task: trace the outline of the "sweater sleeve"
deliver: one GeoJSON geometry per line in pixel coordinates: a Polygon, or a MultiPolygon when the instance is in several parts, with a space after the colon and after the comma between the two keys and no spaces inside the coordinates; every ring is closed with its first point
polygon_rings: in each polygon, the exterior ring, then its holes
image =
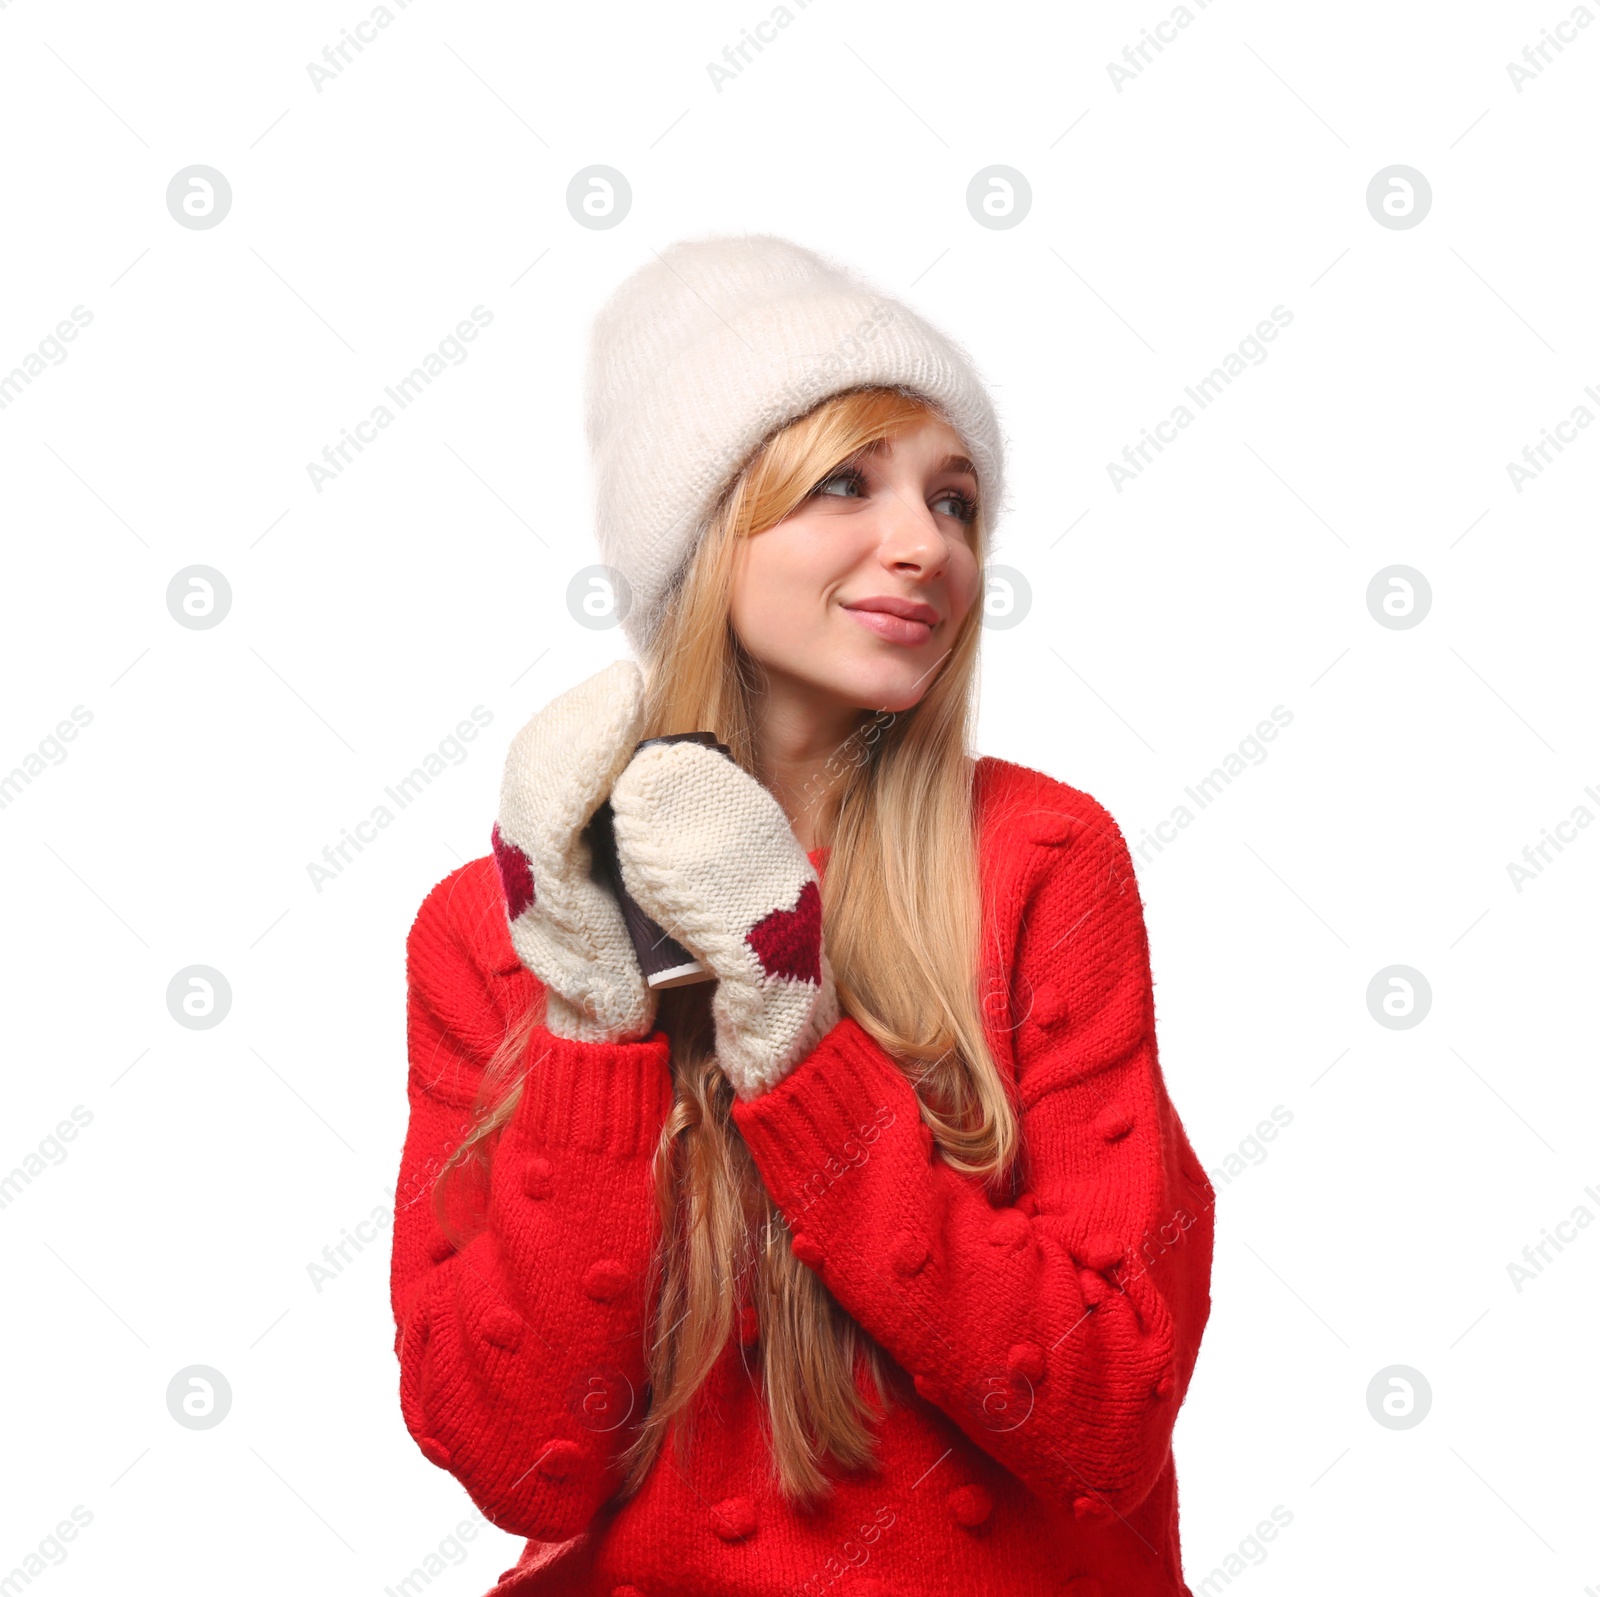
{"type": "Polygon", "coordinates": [[[1112,817],[1086,795],[1075,794],[1080,815],[1037,850],[1021,895],[1011,1022],[1026,1185],[1013,1206],[995,1207],[982,1184],[939,1159],[910,1079],[853,1018],[845,1017],[775,1089],[734,1107],[733,1114],[792,1233],[792,1248],[856,1320],[913,1376],[916,1391],[1035,1493],[1090,1521],[1130,1513],[1149,1493],[1169,1461],[1172,1430],[1209,1312],[1213,1191],[1168,1100],[1157,1057],[1151,972],[1142,906],[1126,844],[1112,817]]]}
{"type": "Polygon", "coordinates": [[[456,1476],[488,1519],[504,1530],[547,1542],[576,1536],[622,1483],[614,1458],[642,1409],[646,1380],[643,1333],[648,1267],[659,1227],[651,1187],[651,1157],[673,1099],[665,1033],[618,1045],[571,1042],[535,1028],[522,1095],[494,1150],[482,1230],[457,1252],[438,1225],[432,1207],[433,1181],[472,1126],[472,1100],[484,1066],[506,1032],[491,969],[480,934],[488,906],[463,889],[458,871],[426,900],[407,940],[408,1125],[397,1192],[391,1282],[403,1421],[425,1457],[456,1476]]]}

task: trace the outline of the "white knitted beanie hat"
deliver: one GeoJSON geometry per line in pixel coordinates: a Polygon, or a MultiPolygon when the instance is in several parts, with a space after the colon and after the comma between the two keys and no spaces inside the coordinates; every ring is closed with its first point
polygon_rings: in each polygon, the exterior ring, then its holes
{"type": "Polygon", "coordinates": [[[898,300],[877,291],[859,276],[786,239],[770,235],[727,235],[680,241],[625,279],[595,317],[589,344],[585,424],[594,467],[596,532],[603,562],[620,572],[630,593],[622,628],[643,654],[726,485],[769,435],[837,392],[869,385],[897,386],[929,400],[962,438],[978,471],[986,537],[991,537],[1003,506],[1003,441],[987,388],[964,349],[898,300]]]}

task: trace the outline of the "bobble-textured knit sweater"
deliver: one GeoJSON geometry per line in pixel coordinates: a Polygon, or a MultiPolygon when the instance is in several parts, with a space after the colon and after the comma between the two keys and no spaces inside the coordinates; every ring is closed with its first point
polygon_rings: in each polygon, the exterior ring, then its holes
{"type": "Polygon", "coordinates": [[[1159,1064],[1146,926],[1131,859],[1118,825],[1092,797],[1031,769],[985,756],[975,769],[985,921],[979,990],[990,1048],[1015,1093],[1024,1143],[1015,1195],[998,1198],[942,1160],[903,1069],[848,1015],[772,1091],[733,1106],[734,1120],[791,1232],[793,1251],[895,1363],[896,1393],[877,1413],[878,1464],[847,1473],[825,1459],[834,1492],[804,1513],[784,1502],[772,1477],[753,1307],[744,1304],[716,1370],[698,1394],[697,1443],[685,1471],[670,1436],[638,1493],[620,1503],[614,1455],[646,1401],[647,1268],[659,1233],[650,1162],[674,1095],[665,1032],[621,1044],[575,1043],[536,1028],[526,1086],[494,1152],[485,1228],[457,1252],[432,1217],[431,1181],[470,1128],[470,1103],[485,1061],[540,988],[512,950],[496,863],[488,854],[451,873],[426,896],[407,940],[410,1117],[397,1192],[391,1280],[403,1420],[426,1458],[453,1474],[493,1524],[530,1540],[494,1595],[596,1593],[608,1597],[912,1597],[999,1592],[1012,1597],[1193,1597],[1182,1577],[1172,1433],[1209,1313],[1213,1191],[1169,1099],[1159,1064]]]}

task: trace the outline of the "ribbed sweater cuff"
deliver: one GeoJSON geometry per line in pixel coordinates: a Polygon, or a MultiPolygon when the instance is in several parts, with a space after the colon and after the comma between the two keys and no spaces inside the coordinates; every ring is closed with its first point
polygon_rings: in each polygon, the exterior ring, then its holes
{"type": "Polygon", "coordinates": [[[659,1029],[646,1039],[624,1043],[580,1042],[556,1036],[540,1025],[533,1034],[530,1064],[517,1114],[520,1130],[534,1142],[555,1148],[575,1148],[622,1158],[633,1158],[653,1153],[674,1100],[667,1033],[659,1029]]]}
{"type": "Polygon", "coordinates": [[[786,1212],[807,1207],[816,1188],[836,1166],[859,1163],[887,1126],[892,1146],[909,1139],[921,1124],[916,1092],[897,1064],[853,1018],[844,1016],[810,1054],[776,1086],[752,1099],[734,1101],[732,1115],[755,1159],[771,1196],[786,1212]]]}

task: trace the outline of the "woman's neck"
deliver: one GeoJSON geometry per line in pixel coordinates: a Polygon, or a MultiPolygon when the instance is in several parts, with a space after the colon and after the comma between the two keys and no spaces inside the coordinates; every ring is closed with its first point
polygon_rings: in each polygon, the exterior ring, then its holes
{"type": "Polygon", "coordinates": [[[761,779],[782,805],[802,846],[809,852],[829,841],[844,778],[867,752],[855,747],[855,735],[870,713],[829,699],[826,703],[787,684],[773,684],[756,697],[756,764],[761,779]]]}

